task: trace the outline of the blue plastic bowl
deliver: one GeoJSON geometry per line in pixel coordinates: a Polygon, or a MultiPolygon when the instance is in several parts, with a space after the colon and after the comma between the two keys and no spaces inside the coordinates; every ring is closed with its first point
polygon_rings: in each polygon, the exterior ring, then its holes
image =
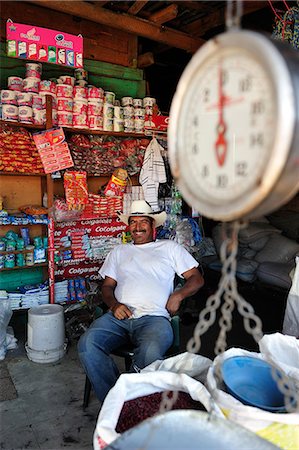
{"type": "MultiPolygon", "coordinates": [[[[229,393],[244,404],[257,407],[272,412],[286,412],[284,397],[272,375],[272,366],[265,361],[254,357],[246,356],[234,356],[223,361],[221,369],[222,377],[228,392],[229,393]]],[[[291,388],[295,389],[294,385],[288,378],[288,384],[291,383],[291,388]]]]}

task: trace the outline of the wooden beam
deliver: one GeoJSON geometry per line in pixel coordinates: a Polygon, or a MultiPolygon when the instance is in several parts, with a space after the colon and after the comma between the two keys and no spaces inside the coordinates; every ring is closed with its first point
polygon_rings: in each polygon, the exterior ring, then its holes
{"type": "MultiPolygon", "coordinates": [[[[219,26],[225,25],[225,21],[226,9],[222,8],[214,11],[208,15],[196,20],[189,24],[185,28],[186,32],[198,37],[203,35],[210,30],[219,26]]],[[[244,1],[243,4],[243,11],[242,15],[244,16],[253,12],[255,12],[268,6],[268,1],[244,1]]]]}
{"type": "Polygon", "coordinates": [[[154,56],[152,52],[147,52],[138,56],[138,68],[141,69],[148,67],[154,64],[155,63],[154,56]]]}
{"type": "Polygon", "coordinates": [[[205,42],[201,39],[192,37],[185,33],[165,27],[161,27],[158,25],[143,19],[131,16],[127,14],[117,14],[102,8],[97,8],[93,5],[82,1],[56,1],[43,0],[39,1],[30,1],[27,3],[33,3],[50,9],[86,19],[98,23],[119,29],[127,32],[169,45],[172,47],[179,48],[190,52],[194,52],[205,42]]]}
{"type": "Polygon", "coordinates": [[[156,12],[151,15],[150,14],[149,20],[155,23],[160,25],[169,21],[173,19],[177,16],[178,12],[178,6],[173,4],[170,4],[170,5],[163,9],[156,12]]]}
{"type": "Polygon", "coordinates": [[[139,0],[140,1],[135,1],[135,3],[128,9],[127,13],[133,15],[134,15],[138,14],[141,9],[148,3],[148,0],[147,1],[143,1],[139,0]]]}

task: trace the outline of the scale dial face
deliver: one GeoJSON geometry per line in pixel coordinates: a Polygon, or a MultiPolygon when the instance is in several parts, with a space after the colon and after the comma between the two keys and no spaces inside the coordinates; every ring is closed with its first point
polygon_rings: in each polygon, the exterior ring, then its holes
{"type": "Polygon", "coordinates": [[[171,107],[168,139],[172,172],[186,201],[204,215],[217,220],[231,220],[247,216],[264,200],[279,177],[288,155],[294,124],[294,101],[291,95],[292,87],[287,71],[279,56],[279,51],[272,54],[273,62],[269,61],[269,53],[273,52],[270,41],[253,32],[229,32],[211,41],[198,51],[189,64],[182,76],[171,107]],[[271,64],[275,64],[279,61],[279,73],[286,83],[282,89],[278,87],[279,76],[273,73],[271,64]]]}

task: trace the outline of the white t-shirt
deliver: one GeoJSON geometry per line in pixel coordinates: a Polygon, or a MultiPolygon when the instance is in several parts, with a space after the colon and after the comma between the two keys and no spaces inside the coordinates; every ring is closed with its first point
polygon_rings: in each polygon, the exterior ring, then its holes
{"type": "Polygon", "coordinates": [[[169,317],[169,314],[165,307],[168,299],[173,290],[173,285],[175,273],[180,276],[185,272],[198,266],[198,263],[184,247],[170,240],[157,240],[157,241],[139,245],[131,244],[122,244],[114,248],[108,255],[104,263],[99,272],[102,278],[109,277],[116,281],[115,296],[118,301],[125,304],[132,310],[134,319],[146,315],[156,315],[169,317]]]}

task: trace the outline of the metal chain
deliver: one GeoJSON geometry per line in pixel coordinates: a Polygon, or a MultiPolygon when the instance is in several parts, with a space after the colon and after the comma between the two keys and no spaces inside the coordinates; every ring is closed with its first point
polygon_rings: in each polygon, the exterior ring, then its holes
{"type": "Polygon", "coordinates": [[[240,29],[241,24],[241,20],[243,9],[243,1],[241,0],[227,0],[226,13],[226,21],[225,19],[226,30],[239,29],[240,29]]]}
{"type": "Polygon", "coordinates": [[[239,230],[247,224],[236,221],[231,224],[223,224],[224,238],[220,251],[220,257],[222,264],[221,276],[217,291],[208,298],[205,307],[199,314],[199,320],[194,330],[193,336],[187,344],[187,351],[194,353],[198,353],[201,346],[201,335],[205,333],[216,320],[216,312],[221,303],[222,296],[225,302],[221,308],[222,315],[219,321],[220,327],[220,332],[215,347],[215,354],[219,354],[224,352],[227,346],[226,337],[227,333],[232,327],[232,313],[236,304],[239,312],[243,318],[245,330],[252,335],[257,343],[262,338],[262,323],[259,317],[257,317],[252,306],[238,293],[236,278],[236,268],[237,264],[236,259],[238,248],[238,236],[239,230]]]}
{"type": "Polygon", "coordinates": [[[299,392],[296,387],[291,386],[288,377],[277,367],[275,363],[271,360],[272,367],[271,372],[273,378],[276,382],[281,393],[283,393],[286,410],[288,413],[295,412],[299,412],[299,392]]]}
{"type": "Polygon", "coordinates": [[[162,394],[162,396],[159,408],[158,414],[164,413],[171,410],[173,407],[178,398],[178,391],[164,391],[162,394]],[[172,394],[170,398],[169,395],[169,394],[172,394]]]}

